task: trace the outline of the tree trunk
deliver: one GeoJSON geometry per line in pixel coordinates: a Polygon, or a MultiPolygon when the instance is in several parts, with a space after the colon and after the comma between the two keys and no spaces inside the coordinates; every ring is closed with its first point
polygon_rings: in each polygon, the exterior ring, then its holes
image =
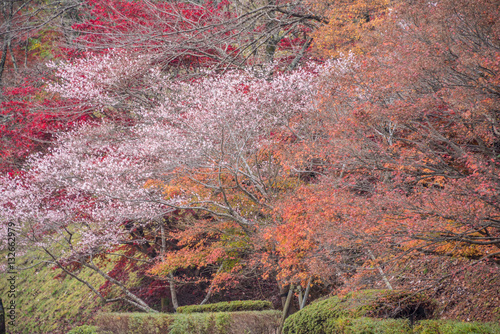
{"type": "Polygon", "coordinates": [[[300,310],[304,308],[306,304],[310,289],[312,281],[313,276],[310,276],[308,282],[307,281],[307,286],[303,297],[300,306],[299,304],[299,308],[300,310]]]}
{"type": "Polygon", "coordinates": [[[376,259],[371,250],[368,250],[368,253],[370,257],[374,262],[374,264],[377,268],[386,286],[389,290],[393,290],[393,288],[390,283],[382,269],[379,265],[375,263],[376,259]]]}
{"type": "Polygon", "coordinates": [[[280,323],[277,334],[281,334],[282,332],[283,326],[289,311],[290,306],[293,294],[294,287],[293,284],[290,284],[289,288],[288,293],[283,311],[282,316],[280,323]]]}
{"type": "Polygon", "coordinates": [[[211,296],[213,288],[213,281],[221,271],[223,267],[223,264],[221,264],[212,281],[206,296],[202,302],[201,301],[200,305],[203,305],[208,302],[211,296]]]}
{"type": "MultiPolygon", "coordinates": [[[[8,49],[8,41],[6,40],[4,40],[2,51],[2,55],[0,59],[0,97],[2,96],[3,80],[3,72],[4,72],[7,55],[8,49]]],[[[9,37],[4,37],[7,38],[9,37]]]]}
{"type": "Polygon", "coordinates": [[[172,304],[174,309],[175,312],[179,306],[178,303],[175,284],[173,273],[174,272],[170,272],[169,275],[169,284],[171,295],[172,304]]]}
{"type": "Polygon", "coordinates": [[[18,73],[18,68],[17,61],[16,61],[12,46],[12,42],[11,38],[8,42],[8,46],[9,52],[11,56],[11,58],[14,68],[15,72],[18,73]]]}
{"type": "Polygon", "coordinates": [[[298,299],[299,307],[301,310],[301,307],[303,299],[303,294],[301,285],[300,285],[297,287],[298,291],[298,299]]]}
{"type": "Polygon", "coordinates": [[[281,303],[283,308],[285,307],[287,294],[288,293],[287,286],[282,286],[278,280],[279,290],[279,296],[280,294],[281,303]]]}
{"type": "MultiPolygon", "coordinates": [[[[168,280],[169,282],[169,286],[171,297],[172,305],[175,313],[178,307],[178,301],[176,291],[175,283],[174,279],[173,272],[171,272],[170,271],[168,280]]],[[[166,251],[166,243],[165,234],[164,223],[162,220],[160,223],[161,239],[162,247],[161,251],[161,255],[162,257],[165,255],[166,251]]]]}
{"type": "Polygon", "coordinates": [[[6,334],[5,313],[3,305],[2,300],[3,299],[0,299],[0,334],[6,334]]]}
{"type": "Polygon", "coordinates": [[[9,1],[9,2],[3,2],[2,14],[5,21],[6,30],[3,34],[2,55],[0,61],[0,97],[2,97],[3,79],[3,75],[4,73],[7,54],[11,40],[12,36],[11,35],[11,25],[13,14],[13,9],[14,1],[9,1]],[[8,9],[6,3],[7,5],[8,4],[8,9]]]}

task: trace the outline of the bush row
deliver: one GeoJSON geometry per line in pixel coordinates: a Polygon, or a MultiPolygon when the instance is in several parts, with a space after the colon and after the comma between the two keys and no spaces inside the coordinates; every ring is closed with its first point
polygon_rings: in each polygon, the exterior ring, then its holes
{"type": "Polygon", "coordinates": [[[385,318],[406,318],[412,315],[417,320],[428,318],[432,316],[436,304],[430,299],[423,295],[401,291],[387,290],[364,290],[351,293],[343,297],[336,296],[314,302],[302,310],[290,316],[286,321],[284,325],[284,329],[285,333],[297,333],[320,334],[326,333],[326,329],[327,323],[333,319],[344,318],[357,318],[362,317],[385,318]]]}
{"type": "MultiPolygon", "coordinates": [[[[500,325],[493,323],[466,322],[443,320],[422,320],[432,317],[436,306],[435,302],[423,295],[400,291],[386,290],[364,290],[348,294],[344,297],[337,296],[317,301],[289,317],[284,323],[283,334],[394,334],[399,333],[426,334],[491,334],[500,333],[500,325]],[[409,322],[411,318],[414,325],[409,322]]],[[[83,326],[72,330],[70,334],[122,334],[151,334],[155,333],[184,334],[192,333],[203,334],[272,334],[278,329],[281,312],[273,310],[270,301],[234,301],[214,304],[186,306],[178,308],[178,314],[116,313],[103,313],[97,317],[97,327],[83,326]]]]}
{"type": "Polygon", "coordinates": [[[245,301],[233,301],[216,303],[212,304],[183,306],[176,309],[177,313],[181,313],[185,314],[192,313],[215,312],[223,312],[246,311],[251,311],[272,310],[273,306],[271,302],[267,301],[257,300],[247,300],[245,301]]]}
{"type": "Polygon", "coordinates": [[[469,323],[457,321],[437,320],[424,320],[433,317],[436,307],[436,303],[424,295],[402,291],[384,290],[364,290],[348,294],[344,297],[336,296],[314,302],[300,311],[287,318],[284,325],[283,334],[389,334],[403,333],[424,334],[464,334],[468,333],[483,334],[489,334],[500,333],[500,325],[493,323],[481,323],[475,322],[469,323]],[[410,319],[414,321],[414,326],[410,326],[410,319]]]}
{"type": "Polygon", "coordinates": [[[241,334],[245,333],[260,334],[274,334],[279,325],[281,312],[272,310],[264,311],[223,312],[209,313],[174,314],[120,313],[105,313],[101,314],[97,317],[96,324],[99,329],[96,333],[117,334],[158,334],[162,333],[175,334],[241,334]]]}
{"type": "MultiPolygon", "coordinates": [[[[403,333],[413,334],[496,334],[500,333],[500,325],[493,323],[465,322],[446,320],[426,320],[418,321],[412,328],[408,319],[380,319],[374,318],[362,317],[360,318],[343,318],[329,319],[323,324],[321,333],[330,334],[405,334],[403,333]]],[[[282,333],[287,334],[309,334],[309,330],[302,328],[295,328],[292,330],[288,328],[282,333]]]]}
{"type": "MultiPolygon", "coordinates": [[[[157,315],[143,314],[102,314],[98,320],[99,328],[94,326],[81,326],[72,330],[67,334],[116,334],[120,333],[141,334],[165,333],[172,334],[239,334],[243,333],[260,334],[274,334],[279,323],[279,311],[264,311],[262,312],[216,313],[194,314],[179,314],[173,315],[161,314],[157,315]]],[[[428,320],[418,321],[412,329],[407,319],[380,319],[364,317],[356,318],[344,318],[327,319],[323,325],[322,333],[329,334],[400,334],[404,333],[421,334],[495,334],[500,333],[500,325],[493,323],[465,322],[445,320],[428,320]]],[[[284,328],[284,334],[306,334],[310,333],[307,328],[284,328]]]]}

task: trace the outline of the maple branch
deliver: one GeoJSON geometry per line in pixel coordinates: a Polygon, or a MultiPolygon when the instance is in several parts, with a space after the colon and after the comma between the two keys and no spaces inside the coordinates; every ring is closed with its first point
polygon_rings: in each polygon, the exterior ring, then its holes
{"type": "Polygon", "coordinates": [[[291,17],[296,17],[301,19],[310,20],[316,21],[324,24],[328,24],[329,20],[325,17],[315,15],[311,14],[302,14],[285,10],[286,7],[280,7],[278,6],[274,8],[276,11],[281,13],[286,14],[291,17]]]}
{"type": "Polygon", "coordinates": [[[139,259],[127,256],[123,254],[114,253],[110,253],[106,252],[105,254],[107,255],[111,255],[124,257],[131,260],[135,261],[148,263],[152,263],[152,260],[147,260],[139,259]]]}

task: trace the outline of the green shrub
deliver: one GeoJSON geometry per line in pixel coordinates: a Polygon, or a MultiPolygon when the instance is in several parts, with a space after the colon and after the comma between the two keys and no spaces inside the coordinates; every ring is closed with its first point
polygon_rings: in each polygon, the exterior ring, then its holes
{"type": "Polygon", "coordinates": [[[412,330],[408,319],[381,319],[365,317],[355,318],[347,318],[342,317],[338,318],[330,318],[322,325],[320,331],[312,331],[306,327],[294,328],[295,331],[284,331],[284,333],[308,334],[313,333],[338,334],[401,334],[405,333],[422,334],[496,334],[500,333],[500,325],[493,323],[465,322],[445,320],[428,320],[418,321],[412,330]]]}
{"type": "Polygon", "coordinates": [[[435,307],[435,303],[430,299],[423,295],[400,291],[386,290],[364,290],[351,293],[342,298],[336,296],[315,302],[287,318],[282,332],[286,334],[291,333],[323,334],[327,333],[327,323],[330,319],[345,318],[374,317],[381,318],[405,318],[412,314],[418,319],[426,318],[431,316],[435,307]]]}
{"type": "Polygon", "coordinates": [[[70,330],[67,334],[97,334],[97,327],[95,326],[82,325],[84,326],[79,326],[74,328],[70,330]]]}
{"type": "Polygon", "coordinates": [[[272,303],[268,301],[252,300],[245,301],[237,301],[223,302],[211,304],[201,305],[194,305],[184,306],[177,308],[177,313],[189,314],[190,313],[215,312],[223,312],[246,311],[254,311],[269,310],[273,309],[272,303]]]}
{"type": "Polygon", "coordinates": [[[392,334],[411,333],[409,321],[405,319],[379,319],[363,317],[361,318],[344,318],[330,319],[325,326],[325,332],[329,334],[383,334],[392,334]]]}
{"type": "Polygon", "coordinates": [[[256,334],[274,334],[279,325],[281,312],[268,310],[266,311],[253,311],[231,312],[202,313],[180,314],[175,314],[175,320],[169,328],[169,334],[243,334],[247,333],[256,334]]]}
{"type": "Polygon", "coordinates": [[[279,325],[281,312],[273,310],[267,310],[265,311],[223,312],[211,313],[169,314],[125,313],[109,313],[97,315],[97,324],[100,331],[108,331],[112,333],[143,334],[167,333],[172,334],[242,334],[246,333],[257,334],[274,334],[279,325]]]}
{"type": "Polygon", "coordinates": [[[381,319],[365,317],[355,318],[347,318],[341,317],[328,319],[320,326],[316,325],[316,327],[309,326],[298,326],[291,328],[286,328],[283,333],[306,334],[313,333],[336,334],[401,334],[405,333],[422,334],[496,334],[500,333],[500,325],[493,323],[467,322],[444,320],[426,320],[418,321],[412,330],[410,326],[410,322],[406,319],[381,319]]]}
{"type": "Polygon", "coordinates": [[[188,333],[207,334],[226,334],[230,325],[230,315],[227,313],[195,313],[193,314],[182,314],[176,315],[175,320],[169,330],[169,334],[184,334],[188,333]]]}
{"type": "Polygon", "coordinates": [[[96,323],[99,329],[116,333],[139,334],[146,333],[151,334],[168,333],[169,326],[173,323],[174,319],[173,315],[160,313],[156,314],[150,313],[100,313],[96,319],[96,323]]]}
{"type": "Polygon", "coordinates": [[[455,321],[445,320],[427,320],[425,321],[419,321],[417,325],[414,327],[415,333],[422,334],[496,334],[500,333],[500,325],[495,323],[466,322],[455,321]]]}
{"type": "Polygon", "coordinates": [[[284,329],[283,333],[306,334],[312,333],[333,334],[394,334],[411,333],[410,322],[406,319],[381,319],[365,317],[355,318],[349,318],[341,317],[339,318],[330,318],[320,325],[316,323],[316,327],[304,326],[284,329]]]}

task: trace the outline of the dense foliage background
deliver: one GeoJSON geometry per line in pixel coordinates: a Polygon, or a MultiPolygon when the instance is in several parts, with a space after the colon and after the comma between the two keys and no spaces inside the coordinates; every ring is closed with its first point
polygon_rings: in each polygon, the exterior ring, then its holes
{"type": "MultiPolygon", "coordinates": [[[[97,298],[79,320],[83,324],[101,308],[153,312],[175,310],[178,306],[230,300],[266,299],[281,307],[290,289],[297,295],[294,308],[302,308],[309,300],[332,293],[341,294],[371,287],[423,293],[437,300],[442,318],[491,321],[500,319],[499,271],[500,257],[500,4],[493,0],[416,0],[188,1],[173,2],[104,0],[38,1],[0,1],[0,111],[1,153],[0,248],[7,255],[9,233],[16,234],[16,268],[46,273],[52,267],[56,279],[74,283],[97,298]]],[[[62,321],[51,330],[62,332],[73,325],[62,321]]]]}

